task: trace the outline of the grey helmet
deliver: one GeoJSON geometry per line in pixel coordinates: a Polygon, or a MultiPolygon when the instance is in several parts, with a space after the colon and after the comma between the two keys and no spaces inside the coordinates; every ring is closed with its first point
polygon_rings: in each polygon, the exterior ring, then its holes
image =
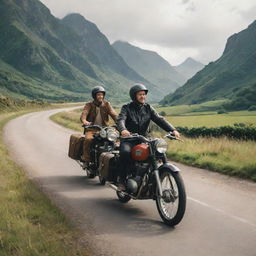
{"type": "Polygon", "coordinates": [[[133,85],[130,89],[130,97],[134,102],[136,99],[136,93],[140,91],[145,91],[146,95],[148,92],[148,90],[145,86],[145,85],[137,83],[133,85]]]}
{"type": "Polygon", "coordinates": [[[106,92],[104,88],[101,86],[97,86],[93,88],[91,92],[93,100],[94,99],[96,99],[96,94],[100,92],[104,93],[104,98],[106,93],[106,92]]]}

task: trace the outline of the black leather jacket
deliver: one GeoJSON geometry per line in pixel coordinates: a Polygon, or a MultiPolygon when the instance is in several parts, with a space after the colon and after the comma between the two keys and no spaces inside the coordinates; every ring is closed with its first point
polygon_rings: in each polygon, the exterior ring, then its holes
{"type": "Polygon", "coordinates": [[[117,126],[119,131],[127,130],[132,133],[137,133],[141,135],[146,136],[150,121],[151,120],[154,122],[163,129],[168,132],[175,130],[176,129],[161,116],[157,113],[153,107],[146,103],[144,104],[139,104],[135,102],[132,102],[125,105],[123,105],[120,113],[117,120],[117,126]]]}

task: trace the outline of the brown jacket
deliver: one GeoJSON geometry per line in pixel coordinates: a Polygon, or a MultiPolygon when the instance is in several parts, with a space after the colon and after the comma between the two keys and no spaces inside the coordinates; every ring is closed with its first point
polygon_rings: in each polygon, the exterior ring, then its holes
{"type": "MultiPolygon", "coordinates": [[[[109,114],[116,123],[117,118],[117,114],[108,101],[103,101],[102,104],[99,105],[101,115],[103,123],[103,126],[108,126],[109,118],[109,114]]],[[[83,111],[80,118],[81,122],[84,120],[94,123],[96,116],[96,103],[93,101],[89,102],[87,102],[84,107],[83,111]]]]}

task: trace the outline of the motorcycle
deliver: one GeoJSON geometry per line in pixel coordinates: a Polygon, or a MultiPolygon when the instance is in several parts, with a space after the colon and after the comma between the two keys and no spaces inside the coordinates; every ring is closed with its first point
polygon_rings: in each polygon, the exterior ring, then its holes
{"type": "MultiPolygon", "coordinates": [[[[167,161],[166,153],[167,149],[167,144],[164,139],[154,138],[147,138],[141,135],[136,134],[126,137],[120,137],[113,127],[102,127],[93,125],[84,127],[86,129],[91,128],[95,128],[99,130],[95,135],[90,150],[92,162],[84,168],[88,173],[90,178],[99,177],[99,180],[102,185],[107,185],[116,191],[117,196],[120,202],[126,203],[132,199],[139,200],[152,199],[156,201],[156,205],[160,216],[165,223],[170,226],[175,226],[181,221],[184,215],[186,207],[186,193],[184,183],[180,174],[179,168],[167,161]],[[125,175],[125,186],[119,186],[121,175],[120,170],[126,170],[125,175]]],[[[171,140],[177,140],[177,138],[171,134],[168,134],[164,137],[171,140]]]]}

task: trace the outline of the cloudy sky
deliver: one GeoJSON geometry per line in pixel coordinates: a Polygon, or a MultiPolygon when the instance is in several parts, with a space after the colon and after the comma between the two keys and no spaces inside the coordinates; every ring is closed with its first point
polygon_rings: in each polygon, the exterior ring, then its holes
{"type": "Polygon", "coordinates": [[[54,16],[61,18],[70,13],[76,12],[81,14],[87,19],[95,23],[101,31],[107,36],[111,43],[117,40],[127,41],[142,48],[156,51],[173,65],[177,65],[183,61],[188,57],[192,57],[206,64],[220,57],[224,49],[227,38],[231,35],[244,29],[256,19],[256,4],[255,0],[151,0],[49,0],[41,0],[51,11],[54,16]]]}

